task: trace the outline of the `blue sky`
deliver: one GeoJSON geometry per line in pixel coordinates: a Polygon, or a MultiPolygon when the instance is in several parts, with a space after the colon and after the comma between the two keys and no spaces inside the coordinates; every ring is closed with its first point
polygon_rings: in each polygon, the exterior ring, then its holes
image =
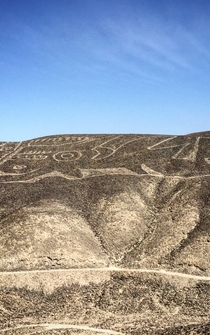
{"type": "Polygon", "coordinates": [[[51,0],[0,0],[1,7],[0,20],[0,141],[19,141],[52,134],[105,133],[184,134],[199,131],[210,130],[210,0],[51,0]]]}

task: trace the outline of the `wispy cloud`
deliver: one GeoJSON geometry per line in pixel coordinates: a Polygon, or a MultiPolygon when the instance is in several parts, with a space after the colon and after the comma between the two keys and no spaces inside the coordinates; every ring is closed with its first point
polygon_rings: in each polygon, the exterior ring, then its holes
{"type": "Polygon", "coordinates": [[[208,62],[210,58],[209,45],[205,45],[206,41],[209,36],[209,30],[205,31],[205,35],[201,40],[202,26],[197,31],[195,26],[186,26],[178,20],[165,22],[162,18],[145,12],[138,15],[134,13],[123,14],[118,17],[111,17],[104,15],[94,22],[89,22],[81,27],[80,24],[72,25],[71,20],[63,19],[60,17],[55,17],[51,22],[43,23],[35,27],[27,25],[22,22],[13,27],[13,36],[11,36],[16,44],[17,58],[19,53],[21,58],[21,52],[29,55],[37,66],[51,66],[67,75],[71,74],[88,73],[93,75],[110,76],[118,75],[125,76],[130,74],[145,80],[153,80],[157,81],[162,80],[161,76],[170,75],[177,71],[193,71],[199,68],[199,60],[203,60],[203,65],[208,62]]]}
{"type": "Polygon", "coordinates": [[[124,56],[129,56],[133,60],[139,61],[139,66],[142,61],[156,67],[159,67],[169,69],[173,69],[176,67],[188,68],[190,65],[187,55],[187,48],[186,44],[187,42],[180,33],[178,34],[170,29],[165,25],[160,22],[152,21],[154,20],[148,18],[136,23],[129,22],[108,22],[104,28],[110,33],[110,37],[114,40],[119,49],[124,56]]]}

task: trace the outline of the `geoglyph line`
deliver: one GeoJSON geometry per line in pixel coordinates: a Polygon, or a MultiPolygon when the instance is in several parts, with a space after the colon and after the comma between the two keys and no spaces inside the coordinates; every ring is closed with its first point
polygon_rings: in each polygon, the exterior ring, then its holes
{"type": "Polygon", "coordinates": [[[45,174],[34,177],[30,179],[25,180],[1,181],[0,183],[33,183],[40,180],[47,178],[54,177],[61,177],[68,180],[77,179],[81,179],[76,177],[71,176],[67,176],[62,173],[61,173],[57,171],[53,171],[45,174]]]}
{"type": "MultiPolygon", "coordinates": [[[[131,143],[135,141],[138,141],[139,139],[140,138],[136,138],[125,142],[115,148],[115,149],[105,146],[102,145],[108,142],[110,142],[110,140],[106,142],[105,142],[98,146],[92,149],[93,150],[97,152],[97,154],[91,158],[94,159],[98,160],[107,158],[115,154],[119,149],[123,147],[129,143],[131,143]],[[100,154],[99,148],[112,150],[112,152],[104,157],[98,158],[97,158],[100,154]]],[[[123,136],[121,135],[120,134],[118,138],[123,136]]],[[[113,138],[113,140],[115,139],[117,138],[113,138]]]]}
{"type": "Polygon", "coordinates": [[[38,324],[22,325],[14,327],[2,329],[1,328],[0,332],[11,331],[27,328],[40,327],[44,328],[46,330],[66,329],[73,329],[90,331],[99,333],[103,333],[113,335],[123,335],[123,333],[112,330],[99,328],[91,327],[85,325],[81,325],[63,324],[50,324],[46,323],[44,324],[38,324]]]}
{"type": "Polygon", "coordinates": [[[0,276],[6,275],[19,274],[38,273],[69,272],[77,272],[94,271],[98,272],[99,271],[116,272],[120,272],[141,273],[156,273],[161,275],[170,276],[177,276],[177,277],[193,279],[197,280],[210,281],[210,276],[202,276],[184,273],[165,270],[166,269],[156,269],[128,268],[123,268],[111,266],[110,267],[94,268],[81,268],[61,269],[57,269],[39,270],[35,270],[13,271],[4,271],[0,272],[0,276]]]}
{"type": "MultiPolygon", "coordinates": [[[[75,179],[79,180],[89,178],[94,178],[99,176],[98,174],[94,175],[88,175],[81,177],[77,177],[69,175],[69,176],[65,175],[62,173],[57,171],[53,171],[53,172],[43,174],[29,179],[21,180],[0,181],[0,184],[21,183],[33,183],[37,181],[41,180],[45,178],[56,177],[60,177],[69,180],[75,180],[75,179]]],[[[210,174],[197,175],[193,176],[189,176],[169,175],[161,175],[163,174],[157,172],[156,174],[152,173],[139,174],[131,173],[126,175],[137,177],[136,178],[148,177],[152,177],[169,179],[173,178],[174,179],[186,180],[191,179],[197,179],[201,178],[210,177],[210,174]]],[[[114,175],[125,175],[125,173],[117,173],[114,175]]],[[[104,173],[104,175],[109,175],[109,173],[104,173]]],[[[4,176],[8,175],[5,172],[4,176]]],[[[210,163],[210,158],[209,160],[209,165],[210,163]]],[[[35,170],[31,171],[29,172],[35,172],[33,171],[35,170]]]]}
{"type": "Polygon", "coordinates": [[[57,153],[53,155],[53,159],[59,162],[60,161],[64,161],[79,160],[77,159],[81,158],[82,154],[80,151],[76,150],[68,151],[57,152],[57,153]],[[75,152],[78,155],[76,156],[75,157],[75,152]],[[60,158],[57,157],[61,156],[60,157],[60,158]]]}
{"type": "Polygon", "coordinates": [[[167,147],[156,148],[156,147],[165,142],[167,142],[174,139],[178,137],[179,136],[175,136],[168,138],[161,141],[147,148],[147,149],[152,150],[156,150],[172,147],[176,147],[181,145],[165,146],[167,147]]]}
{"type": "Polygon", "coordinates": [[[114,149],[108,147],[104,147],[104,145],[112,141],[121,137],[122,137],[122,135],[118,135],[102,143],[91,149],[92,151],[96,151],[98,153],[92,157],[93,160],[97,158],[100,154],[100,150],[99,152],[98,148],[105,148],[109,149],[113,151],[111,154],[115,153],[114,152],[114,149]]]}
{"type": "Polygon", "coordinates": [[[28,144],[28,146],[34,147],[41,146],[59,146],[66,145],[79,144],[91,141],[95,139],[96,138],[90,139],[89,136],[83,135],[60,135],[62,136],[58,136],[51,138],[52,137],[43,138],[39,138],[31,140],[30,141],[28,144]]]}
{"type": "Polygon", "coordinates": [[[162,177],[163,177],[165,176],[161,173],[152,169],[146,165],[145,164],[141,164],[141,166],[142,170],[143,170],[149,175],[154,175],[162,177]]]}
{"type": "Polygon", "coordinates": [[[175,159],[179,159],[188,160],[194,162],[196,161],[196,159],[199,148],[200,137],[198,137],[195,142],[195,143],[193,147],[188,154],[188,155],[183,156],[179,157],[180,154],[184,151],[186,147],[190,146],[190,143],[185,144],[172,158],[175,159]]]}
{"type": "Polygon", "coordinates": [[[15,148],[12,152],[8,153],[2,157],[0,161],[0,165],[4,163],[10,159],[15,155],[21,150],[21,146],[22,142],[19,142],[15,148]]]}

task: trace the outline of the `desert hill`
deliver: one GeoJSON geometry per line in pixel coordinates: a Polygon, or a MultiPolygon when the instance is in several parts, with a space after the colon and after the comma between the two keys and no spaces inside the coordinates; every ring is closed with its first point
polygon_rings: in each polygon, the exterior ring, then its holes
{"type": "MultiPolygon", "coordinates": [[[[112,331],[138,334],[160,332],[165,329],[188,329],[192,321],[198,325],[209,323],[210,233],[210,131],[182,136],[152,135],[62,135],[45,137],[22,142],[0,142],[0,285],[1,291],[0,316],[2,312],[2,331],[15,332],[15,326],[6,327],[8,319],[17,326],[22,319],[21,324],[38,324],[37,332],[52,332],[44,328],[40,331],[39,324],[55,323],[55,318],[60,325],[67,316],[68,323],[77,322],[79,317],[90,329],[81,328],[80,332],[96,332],[92,328],[105,329],[105,324],[112,331]],[[54,309],[49,301],[57,299],[58,291],[64,302],[59,301],[57,309],[52,316],[48,309],[54,309]],[[92,311],[95,321],[88,321],[85,316],[92,311]],[[19,301],[16,313],[8,306],[19,301]],[[39,312],[35,312],[37,298],[40,302],[39,312]],[[31,296],[30,309],[27,300],[27,296],[31,296]]],[[[30,329],[24,326],[21,334],[30,333],[30,329]]],[[[71,330],[58,330],[66,334],[71,330]]]]}

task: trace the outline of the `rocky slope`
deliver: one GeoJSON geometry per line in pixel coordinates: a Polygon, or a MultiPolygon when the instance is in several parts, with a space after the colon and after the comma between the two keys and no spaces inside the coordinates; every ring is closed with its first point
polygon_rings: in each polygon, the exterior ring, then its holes
{"type": "MultiPolygon", "coordinates": [[[[186,334],[208,328],[209,317],[210,243],[210,132],[178,136],[144,135],[66,135],[45,137],[19,143],[7,142],[0,143],[0,312],[2,316],[2,332],[23,333],[58,332],[36,326],[27,328],[25,324],[77,324],[103,330],[138,334],[180,331],[180,326],[186,334]],[[195,326],[192,330],[189,326],[193,321],[195,326]]],[[[73,335],[73,328],[60,328],[59,332],[73,335]]],[[[77,328],[74,332],[94,332],[98,330],[77,328]]]]}

